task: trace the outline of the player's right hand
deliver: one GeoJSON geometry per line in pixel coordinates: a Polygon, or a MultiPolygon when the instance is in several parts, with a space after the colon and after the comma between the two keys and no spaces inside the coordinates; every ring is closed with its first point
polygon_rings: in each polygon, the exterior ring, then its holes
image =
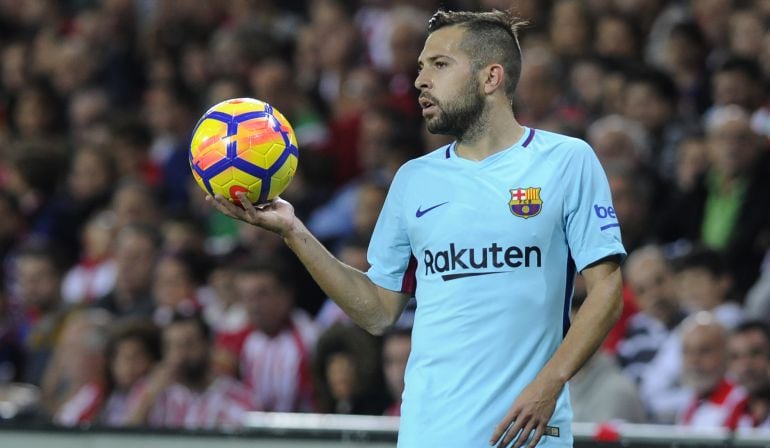
{"type": "Polygon", "coordinates": [[[277,197],[268,203],[254,206],[247,198],[244,192],[238,192],[236,194],[243,208],[236,205],[220,195],[212,196],[207,196],[206,200],[213,204],[215,208],[224,214],[232,218],[275,232],[284,237],[295,223],[296,219],[293,207],[290,203],[277,197]]]}

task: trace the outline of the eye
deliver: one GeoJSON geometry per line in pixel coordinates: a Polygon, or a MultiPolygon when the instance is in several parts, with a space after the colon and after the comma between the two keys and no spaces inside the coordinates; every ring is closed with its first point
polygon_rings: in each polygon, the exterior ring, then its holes
{"type": "Polygon", "coordinates": [[[447,66],[447,63],[443,61],[436,61],[434,64],[435,67],[439,69],[444,68],[447,66]]]}

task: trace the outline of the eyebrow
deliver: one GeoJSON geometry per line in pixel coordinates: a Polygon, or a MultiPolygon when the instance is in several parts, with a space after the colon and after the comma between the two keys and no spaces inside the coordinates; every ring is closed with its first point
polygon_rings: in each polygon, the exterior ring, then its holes
{"type": "MultiPolygon", "coordinates": [[[[453,58],[447,55],[442,54],[438,54],[438,55],[431,56],[427,58],[427,62],[433,62],[438,59],[443,58],[454,60],[453,58]]],[[[424,62],[418,59],[418,66],[422,66],[424,62]]]]}

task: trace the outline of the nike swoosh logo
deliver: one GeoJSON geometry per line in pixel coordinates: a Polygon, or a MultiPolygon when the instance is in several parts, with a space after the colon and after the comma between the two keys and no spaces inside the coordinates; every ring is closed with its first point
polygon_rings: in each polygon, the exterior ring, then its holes
{"type": "Polygon", "coordinates": [[[416,212],[416,217],[419,218],[421,217],[432,210],[448,203],[448,201],[433,206],[428,208],[424,210],[421,210],[419,206],[416,212]]]}

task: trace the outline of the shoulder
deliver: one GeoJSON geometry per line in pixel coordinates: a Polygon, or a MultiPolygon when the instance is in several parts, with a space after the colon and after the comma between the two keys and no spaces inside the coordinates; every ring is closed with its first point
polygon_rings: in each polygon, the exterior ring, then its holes
{"type": "Polygon", "coordinates": [[[532,143],[528,145],[528,149],[538,154],[551,158],[569,160],[594,155],[594,151],[588,143],[582,139],[539,129],[533,131],[532,143]]]}
{"type": "Polygon", "coordinates": [[[447,160],[447,155],[451,145],[446,145],[419,157],[410,160],[404,163],[397,171],[394,177],[391,185],[391,189],[396,188],[406,188],[408,184],[422,179],[424,174],[434,168],[442,168],[447,160]]]}

